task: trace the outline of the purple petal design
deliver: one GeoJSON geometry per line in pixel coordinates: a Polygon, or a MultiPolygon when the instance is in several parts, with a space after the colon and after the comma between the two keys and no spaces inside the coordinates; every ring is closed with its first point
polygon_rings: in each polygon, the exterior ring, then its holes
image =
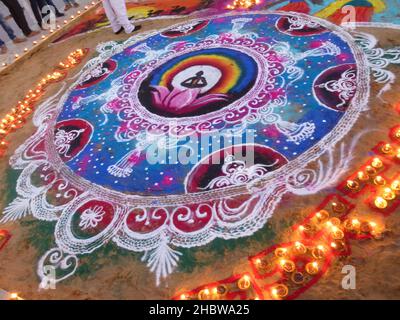
{"type": "Polygon", "coordinates": [[[195,100],[193,104],[190,105],[193,107],[200,107],[210,103],[213,103],[221,101],[226,101],[227,99],[227,95],[223,94],[210,94],[205,96],[197,98],[196,101],[195,100]]]}
{"type": "Polygon", "coordinates": [[[197,88],[181,89],[175,88],[170,92],[168,88],[161,86],[152,86],[153,91],[151,92],[152,96],[153,103],[157,108],[181,113],[185,108],[195,109],[204,106],[208,104],[227,100],[227,95],[223,94],[211,94],[204,96],[199,97],[201,89],[197,88]]]}
{"type": "Polygon", "coordinates": [[[192,107],[192,104],[196,99],[201,89],[197,88],[193,89],[188,89],[184,90],[177,94],[172,98],[170,99],[169,104],[169,109],[176,110],[182,109],[188,106],[192,107]]]}
{"type": "Polygon", "coordinates": [[[161,106],[166,97],[168,96],[170,92],[167,88],[160,86],[156,86],[152,87],[155,90],[151,91],[151,92],[153,99],[153,103],[158,106],[161,106]]]}

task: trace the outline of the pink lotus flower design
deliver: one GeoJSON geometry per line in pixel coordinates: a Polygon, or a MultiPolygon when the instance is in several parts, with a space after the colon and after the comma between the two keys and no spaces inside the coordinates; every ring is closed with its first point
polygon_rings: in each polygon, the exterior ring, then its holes
{"type": "Polygon", "coordinates": [[[161,86],[152,86],[152,100],[153,104],[156,108],[168,111],[176,114],[180,114],[190,112],[207,105],[211,103],[226,101],[229,97],[225,94],[211,94],[200,96],[201,88],[194,88],[182,89],[174,88],[171,92],[168,88],[161,86]]]}

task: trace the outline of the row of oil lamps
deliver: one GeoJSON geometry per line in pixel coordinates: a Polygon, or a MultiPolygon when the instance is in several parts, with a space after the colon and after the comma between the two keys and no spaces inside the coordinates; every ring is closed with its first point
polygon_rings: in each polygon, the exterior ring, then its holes
{"type": "MultiPolygon", "coordinates": [[[[325,239],[329,239],[327,243],[320,243],[314,246],[308,246],[300,241],[296,241],[291,247],[279,247],[274,250],[274,260],[270,262],[258,257],[254,262],[258,270],[263,273],[270,273],[277,266],[284,272],[290,275],[289,279],[296,285],[300,285],[305,282],[306,275],[297,270],[295,261],[296,257],[307,254],[311,260],[305,264],[304,269],[307,275],[312,276],[318,275],[321,271],[323,261],[328,255],[345,250],[346,246],[344,239],[346,233],[351,233],[357,235],[370,235],[375,238],[379,238],[384,230],[384,227],[371,220],[363,219],[356,217],[349,218],[343,221],[336,217],[330,217],[330,213],[326,210],[320,210],[312,218],[310,224],[319,225],[324,231],[325,239]]],[[[221,299],[229,290],[226,285],[221,284],[212,288],[205,288],[199,291],[195,297],[190,293],[185,293],[180,296],[181,300],[195,299],[204,300],[210,300],[221,299]]],[[[290,289],[290,284],[280,283],[271,286],[269,293],[272,299],[283,299],[289,295],[290,289]]],[[[235,289],[246,290],[251,289],[252,284],[249,276],[245,275],[236,281],[235,289]]],[[[342,202],[332,202],[331,206],[333,213],[345,213],[346,207],[342,202]]],[[[302,236],[307,236],[312,226],[300,225],[299,230],[302,236]]],[[[256,294],[255,299],[259,299],[256,294]]]]}
{"type": "MultiPolygon", "coordinates": [[[[330,245],[333,249],[342,249],[345,247],[340,243],[334,241],[337,240],[341,240],[344,238],[345,232],[350,232],[358,236],[368,234],[376,238],[380,238],[383,231],[383,227],[378,225],[377,223],[371,220],[367,220],[365,219],[361,220],[355,217],[347,219],[343,221],[337,217],[331,217],[329,212],[324,209],[319,211],[318,211],[308,224],[300,225],[298,228],[302,236],[312,237],[316,232],[318,227],[320,229],[324,228],[331,232],[327,234],[334,240],[330,245]]],[[[341,214],[345,213],[346,207],[342,202],[332,202],[331,205],[332,211],[337,214],[341,214]]]]}
{"type": "MultiPolygon", "coordinates": [[[[353,192],[357,192],[360,191],[360,184],[366,182],[371,182],[379,188],[378,196],[374,200],[374,204],[376,208],[381,209],[386,209],[391,201],[398,199],[400,192],[400,180],[395,180],[390,183],[383,177],[381,175],[377,175],[377,171],[383,167],[383,163],[380,158],[376,157],[372,161],[370,165],[366,166],[365,170],[359,171],[355,180],[347,180],[346,187],[353,192]]],[[[400,160],[400,148],[395,156],[400,160]]],[[[390,144],[386,144],[382,149],[389,148],[390,144]]]]}
{"type": "MultiPolygon", "coordinates": [[[[315,214],[311,221],[317,224],[322,224],[330,240],[329,247],[320,244],[310,249],[311,255],[315,260],[306,264],[305,271],[310,275],[315,275],[319,273],[320,267],[317,260],[321,259],[328,254],[329,250],[333,250],[338,252],[344,250],[346,246],[344,239],[346,233],[351,233],[357,236],[364,235],[370,235],[377,239],[381,237],[384,230],[384,226],[378,225],[375,221],[354,217],[346,219],[342,222],[339,218],[335,217],[330,218],[330,213],[326,210],[321,210],[315,214]]],[[[292,272],[291,281],[296,284],[299,284],[299,276],[302,281],[305,277],[300,273],[295,271],[295,265],[293,261],[285,259],[281,259],[280,264],[284,272],[292,272]]],[[[284,299],[289,293],[289,287],[282,283],[272,287],[270,293],[272,298],[277,299],[284,299]]],[[[392,200],[395,196],[391,192],[399,192],[400,182],[396,180],[392,182],[390,189],[385,188],[382,197],[392,200]]],[[[370,167],[367,167],[367,171],[376,175],[376,169],[380,169],[383,165],[382,161],[378,158],[374,158],[370,167]]],[[[306,236],[311,236],[315,228],[312,224],[299,225],[299,231],[306,236]]],[[[331,208],[334,213],[344,213],[346,209],[345,204],[338,202],[331,202],[331,208]]],[[[307,249],[301,242],[296,242],[293,253],[304,254],[307,249]]],[[[287,252],[287,248],[278,248],[275,252],[275,256],[282,257],[287,252]]],[[[255,265],[265,269],[266,263],[258,259],[255,265]]],[[[358,177],[363,181],[367,180],[363,174],[358,173],[358,177]]],[[[377,184],[380,185],[380,178],[377,184]]],[[[351,187],[354,184],[350,183],[351,187]]]]}
{"type": "MultiPolygon", "coordinates": [[[[306,273],[311,276],[317,275],[321,270],[321,261],[333,251],[343,251],[346,246],[344,240],[346,231],[357,235],[364,234],[369,234],[375,237],[379,237],[383,231],[383,227],[378,225],[375,221],[361,220],[357,218],[350,218],[343,221],[335,217],[329,218],[329,212],[324,209],[316,213],[315,217],[317,225],[322,223],[325,230],[325,234],[331,239],[329,245],[320,244],[310,247],[308,247],[299,241],[296,241],[290,251],[293,256],[305,255],[308,251],[312,260],[306,264],[304,268],[306,273]]],[[[282,270],[287,273],[291,273],[290,281],[297,285],[302,284],[305,278],[304,274],[296,270],[296,265],[293,258],[288,260],[288,248],[277,248],[274,253],[282,270]]],[[[289,295],[289,286],[283,283],[279,283],[271,287],[270,294],[273,299],[283,299],[289,295]]],[[[258,258],[255,263],[258,268],[270,271],[271,268],[268,263],[258,258]]]]}
{"type": "Polygon", "coordinates": [[[24,126],[26,120],[30,115],[33,112],[35,103],[44,93],[47,86],[52,83],[60,80],[65,77],[67,70],[79,64],[81,60],[86,53],[86,51],[82,49],[78,49],[69,54],[65,61],[60,62],[58,69],[44,77],[36,86],[36,87],[28,91],[23,100],[18,102],[17,106],[11,109],[12,110],[0,120],[0,158],[7,152],[8,142],[4,139],[11,133],[24,126]]]}
{"type": "MultiPolygon", "coordinates": [[[[56,30],[52,29],[49,30],[49,33],[46,37],[46,35],[42,35],[41,37],[41,41],[40,42],[36,41],[32,41],[33,47],[44,41],[57,30],[59,30],[62,28],[61,25],[56,25],[56,30]]],[[[86,11],[97,4],[101,0],[96,0],[98,1],[93,1],[89,4],[85,6],[84,7],[85,12],[86,11]]],[[[77,11],[77,16],[73,15],[69,16],[71,21],[80,16],[83,12],[81,11],[77,11]]],[[[14,59],[17,60],[21,57],[21,54],[16,53],[14,56],[14,59]]],[[[64,20],[62,24],[67,25],[70,21],[68,20],[64,20]]],[[[1,66],[4,67],[8,66],[7,62],[3,62],[1,66]]],[[[24,48],[23,52],[26,53],[30,50],[26,47],[27,48],[24,48]]]]}
{"type": "Polygon", "coordinates": [[[239,9],[248,9],[254,6],[259,4],[262,1],[260,0],[234,0],[232,3],[227,5],[226,8],[230,10],[239,9]]]}
{"type": "MultiPolygon", "coordinates": [[[[179,296],[179,300],[189,300],[195,298],[201,300],[217,300],[222,298],[228,293],[230,289],[226,284],[220,284],[214,287],[207,287],[200,290],[195,297],[188,293],[184,293],[179,296]]],[[[245,274],[237,280],[233,286],[237,289],[245,291],[250,289],[252,287],[252,283],[251,279],[249,275],[245,274]]],[[[255,300],[257,300],[260,298],[256,295],[255,300]]]]}
{"type": "MultiPolygon", "coordinates": [[[[324,229],[324,235],[329,237],[320,237],[329,241],[324,244],[321,243],[312,247],[308,247],[299,241],[296,241],[290,250],[292,256],[302,255],[309,253],[312,260],[305,265],[304,270],[309,276],[314,276],[320,273],[321,269],[321,261],[329,254],[344,251],[346,247],[345,239],[346,233],[358,236],[369,235],[377,239],[381,238],[385,228],[383,225],[371,220],[364,218],[354,217],[348,218],[343,221],[336,217],[330,217],[330,213],[326,210],[319,210],[309,223],[299,226],[300,236],[312,236],[316,230],[316,225],[324,229]]],[[[386,179],[377,174],[383,169],[384,163],[379,157],[375,157],[365,169],[357,173],[357,180],[348,180],[346,185],[348,189],[355,192],[360,190],[360,183],[365,182],[371,182],[375,185],[382,188],[375,199],[374,203],[377,208],[382,209],[388,207],[388,201],[394,201],[400,194],[400,180],[394,180],[388,186],[386,179]]],[[[290,278],[292,283],[299,285],[304,282],[305,276],[303,273],[296,270],[296,265],[293,257],[289,257],[287,247],[279,247],[274,251],[275,261],[282,271],[291,274],[290,278]]],[[[228,291],[227,286],[221,284],[213,288],[204,288],[198,292],[197,297],[190,293],[185,293],[180,296],[180,300],[195,299],[203,300],[216,299],[221,299],[228,291]]],[[[271,286],[269,293],[271,298],[276,300],[285,299],[290,293],[289,284],[280,283],[271,286]]],[[[258,257],[255,261],[255,265],[259,271],[266,273],[270,272],[274,269],[274,264],[258,257]]],[[[390,155],[394,157],[396,161],[400,160],[400,149],[396,149],[390,144],[384,144],[380,150],[385,156],[390,155]]],[[[252,284],[248,275],[245,275],[236,281],[236,289],[247,290],[251,288],[252,284]]],[[[347,208],[346,205],[340,202],[331,202],[331,209],[334,214],[344,214],[347,208]]],[[[400,128],[395,133],[395,138],[400,141],[400,128]]],[[[254,299],[258,299],[257,295],[254,299]]]]}
{"type": "MultiPolygon", "coordinates": [[[[44,77],[37,85],[34,89],[29,90],[23,101],[19,101],[17,106],[10,111],[4,118],[0,120],[0,158],[4,155],[7,149],[8,143],[4,140],[9,134],[22,127],[26,122],[26,120],[33,111],[35,102],[44,94],[45,89],[49,84],[61,80],[65,75],[67,70],[72,68],[81,62],[87,51],[83,49],[77,49],[69,54],[65,60],[59,63],[58,69],[44,77]]],[[[23,300],[17,293],[10,293],[8,299],[9,300],[23,300]]]]}

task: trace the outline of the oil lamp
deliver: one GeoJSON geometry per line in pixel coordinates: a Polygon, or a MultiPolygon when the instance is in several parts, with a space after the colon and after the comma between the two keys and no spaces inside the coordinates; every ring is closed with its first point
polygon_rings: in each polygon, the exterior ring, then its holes
{"type": "Polygon", "coordinates": [[[343,203],[332,202],[331,206],[334,212],[338,213],[342,213],[346,208],[343,203]]]}
{"type": "Polygon", "coordinates": [[[318,222],[322,222],[326,221],[329,217],[329,212],[325,210],[321,210],[317,212],[315,216],[317,218],[318,222]]]}
{"type": "Polygon", "coordinates": [[[367,166],[366,168],[366,172],[370,175],[372,175],[376,174],[376,169],[371,166],[367,166]]]}
{"type": "Polygon", "coordinates": [[[382,197],[386,200],[392,200],[396,198],[396,195],[394,191],[390,188],[385,188],[383,191],[382,197]]]}
{"type": "Polygon", "coordinates": [[[9,300],[19,300],[19,297],[17,293],[11,293],[9,296],[9,300]]]}
{"type": "Polygon", "coordinates": [[[281,258],[286,256],[287,254],[287,248],[276,248],[274,254],[275,252],[275,256],[281,258]]]}
{"type": "Polygon", "coordinates": [[[391,189],[395,191],[395,192],[399,192],[400,190],[400,180],[394,180],[391,185],[391,189]]]}
{"type": "Polygon", "coordinates": [[[396,139],[400,139],[400,129],[397,129],[394,135],[396,139]]]}
{"type": "Polygon", "coordinates": [[[189,297],[185,294],[181,294],[180,296],[180,300],[187,300],[188,298],[189,297]]]}
{"type": "Polygon", "coordinates": [[[277,284],[279,285],[275,285],[271,290],[271,294],[273,298],[277,299],[281,299],[287,296],[289,291],[287,286],[286,286],[283,284],[277,284]]]}
{"type": "Polygon", "coordinates": [[[215,288],[218,295],[224,295],[228,292],[228,288],[224,285],[220,284],[222,285],[219,285],[215,288]]]}
{"type": "Polygon", "coordinates": [[[355,191],[353,190],[357,190],[359,189],[359,185],[358,182],[357,182],[353,180],[347,180],[347,183],[346,184],[348,189],[352,190],[355,191]]]}
{"type": "Polygon", "coordinates": [[[238,288],[241,290],[246,290],[250,288],[251,286],[251,280],[249,276],[247,275],[245,275],[239,279],[237,283],[238,288]]]}
{"type": "Polygon", "coordinates": [[[313,275],[317,274],[319,271],[319,266],[317,262],[315,260],[314,262],[310,262],[306,264],[305,269],[308,274],[313,275]]]}
{"type": "Polygon", "coordinates": [[[369,178],[368,174],[367,174],[363,171],[359,171],[357,174],[357,178],[361,181],[365,181],[369,180],[369,178]]]}
{"type": "Polygon", "coordinates": [[[323,245],[319,245],[314,248],[313,249],[311,253],[314,258],[317,259],[323,259],[325,256],[325,249],[323,245]]]}
{"type": "Polygon", "coordinates": [[[367,221],[363,221],[360,225],[360,231],[364,233],[370,233],[372,231],[373,227],[373,225],[377,226],[376,225],[375,223],[371,223],[367,221]]]}
{"type": "Polygon", "coordinates": [[[393,151],[393,147],[389,144],[385,144],[381,149],[384,154],[387,154],[392,152],[393,151]]]}
{"type": "Polygon", "coordinates": [[[283,270],[286,272],[290,273],[294,271],[295,270],[295,266],[294,262],[290,260],[282,259],[280,262],[280,264],[283,270]]]}
{"type": "Polygon", "coordinates": [[[330,246],[335,250],[340,251],[344,250],[345,247],[345,243],[341,240],[335,240],[331,242],[330,246]]]}
{"type": "Polygon", "coordinates": [[[198,292],[198,299],[201,300],[207,300],[210,296],[210,290],[207,288],[203,289],[198,292]]]}
{"type": "Polygon", "coordinates": [[[306,246],[302,243],[298,241],[296,241],[294,245],[293,250],[295,254],[304,254],[308,251],[307,250],[306,246]]]}
{"type": "Polygon", "coordinates": [[[335,226],[333,226],[331,230],[332,230],[331,234],[333,238],[333,239],[340,240],[338,239],[343,239],[344,237],[344,232],[339,228],[335,226]]]}
{"type": "Polygon", "coordinates": [[[382,161],[378,158],[376,158],[378,157],[374,158],[371,164],[372,166],[373,167],[377,169],[381,168],[383,165],[382,161]]]}
{"type": "Polygon", "coordinates": [[[341,224],[341,220],[339,218],[335,217],[331,218],[327,223],[327,225],[330,227],[336,226],[336,227],[340,225],[341,224]]]}
{"type": "Polygon", "coordinates": [[[386,200],[382,197],[377,197],[374,202],[375,206],[380,209],[384,209],[386,208],[388,204],[386,200]]]}
{"type": "Polygon", "coordinates": [[[294,272],[293,274],[292,272],[291,278],[292,282],[296,284],[302,284],[304,281],[304,276],[302,272],[294,272]]]}
{"type": "Polygon", "coordinates": [[[256,258],[255,263],[258,269],[264,273],[266,273],[271,272],[274,266],[273,267],[272,263],[266,261],[261,259],[257,259],[256,258]]]}
{"type": "Polygon", "coordinates": [[[382,186],[386,184],[386,183],[385,179],[381,176],[377,176],[374,178],[374,182],[377,186],[378,185],[382,186]]]}

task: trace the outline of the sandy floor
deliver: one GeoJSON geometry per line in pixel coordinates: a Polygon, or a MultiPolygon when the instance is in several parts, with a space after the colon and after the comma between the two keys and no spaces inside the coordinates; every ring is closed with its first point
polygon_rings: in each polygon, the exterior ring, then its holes
{"type": "MultiPolygon", "coordinates": [[[[290,240],[289,227],[303,218],[315,208],[332,189],[313,196],[291,196],[284,199],[267,225],[253,236],[246,239],[231,241],[215,241],[209,245],[196,250],[186,250],[179,269],[157,288],[155,284],[154,277],[140,260],[140,255],[130,253],[112,246],[99,250],[91,256],[83,257],[78,274],[59,284],[56,289],[39,293],[36,267],[39,257],[54,244],[51,238],[52,223],[38,222],[26,217],[23,222],[4,225],[0,227],[9,230],[13,236],[10,242],[0,254],[0,287],[9,291],[18,291],[23,298],[31,299],[168,299],[178,291],[193,288],[203,284],[228,277],[234,273],[249,270],[247,256],[255,254],[270,245],[290,240]]],[[[304,299],[400,299],[400,217],[398,211],[386,220],[388,231],[382,240],[352,241],[353,255],[342,260],[337,260],[327,274],[322,280],[299,298],[304,299]],[[344,264],[355,265],[357,272],[357,290],[343,290],[340,285],[342,278],[341,269],[344,264]]],[[[71,51],[77,48],[87,47],[92,49],[91,54],[95,54],[94,49],[99,42],[126,39],[125,35],[115,36],[106,28],[98,31],[71,39],[65,43],[42,49],[22,65],[14,69],[12,73],[1,76],[0,114],[4,115],[21,97],[32,86],[57,63],[71,51]]],[[[384,95],[385,103],[375,97],[381,86],[373,84],[370,106],[370,110],[363,115],[344,141],[350,141],[353,136],[361,130],[369,128],[378,130],[368,132],[357,145],[354,161],[349,164],[349,172],[353,172],[368,156],[368,151],[378,142],[387,138],[388,129],[398,123],[399,115],[393,111],[393,104],[400,100],[400,83],[398,79],[390,92],[384,95]]],[[[18,173],[11,170],[8,165],[8,157],[22,142],[34,132],[35,128],[29,124],[12,136],[8,155],[0,160],[0,175],[2,190],[1,206],[3,207],[16,195],[13,191],[18,173]]],[[[362,29],[376,35],[380,40],[381,47],[400,45],[400,31],[362,29]]],[[[159,28],[185,20],[180,19],[166,20],[143,23],[143,31],[159,28]]],[[[360,200],[357,204],[359,211],[367,212],[368,208],[360,200]]],[[[57,84],[52,87],[48,94],[54,93],[61,85],[57,84]]],[[[392,71],[400,75],[400,67],[393,67],[392,71]]]]}

